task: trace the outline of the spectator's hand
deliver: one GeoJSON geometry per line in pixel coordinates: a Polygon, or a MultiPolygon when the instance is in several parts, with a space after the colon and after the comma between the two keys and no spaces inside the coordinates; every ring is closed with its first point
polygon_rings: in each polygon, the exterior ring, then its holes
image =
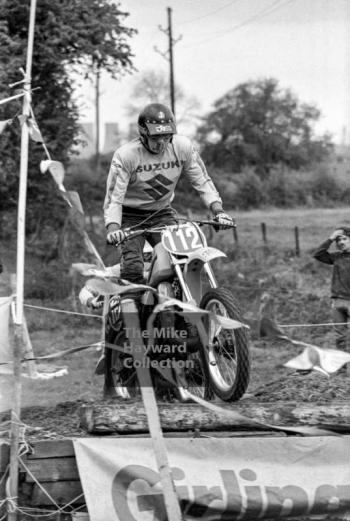
{"type": "Polygon", "coordinates": [[[231,228],[235,225],[235,221],[234,220],[231,216],[224,212],[220,212],[215,216],[214,220],[217,221],[220,226],[221,229],[224,229],[231,228]]]}
{"type": "Polygon", "coordinates": [[[331,234],[329,238],[331,241],[335,241],[339,236],[344,235],[344,230],[342,229],[337,229],[335,230],[334,230],[332,234],[331,234]]]}

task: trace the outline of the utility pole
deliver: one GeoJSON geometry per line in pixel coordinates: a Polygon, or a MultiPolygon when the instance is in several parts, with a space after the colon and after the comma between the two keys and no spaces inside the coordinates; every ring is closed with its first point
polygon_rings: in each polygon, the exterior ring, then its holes
{"type": "Polygon", "coordinates": [[[168,36],[168,49],[166,53],[162,53],[154,46],[154,50],[160,54],[169,61],[169,74],[170,96],[170,102],[172,111],[175,116],[175,91],[174,68],[174,61],[173,48],[176,43],[182,39],[182,34],[175,40],[173,39],[172,30],[172,9],[167,6],[168,29],[164,29],[160,26],[158,28],[168,36]]]}
{"type": "Polygon", "coordinates": [[[99,175],[100,165],[100,74],[101,74],[99,64],[97,66],[95,77],[95,154],[96,172],[97,176],[99,175]]]}
{"type": "Polygon", "coordinates": [[[100,88],[101,76],[101,72],[102,58],[99,50],[95,50],[92,57],[92,65],[94,73],[95,79],[95,162],[96,174],[99,175],[100,167],[100,101],[101,93],[100,88]]]}
{"type": "Polygon", "coordinates": [[[174,116],[175,114],[175,93],[174,76],[173,53],[173,49],[172,26],[172,20],[171,18],[172,10],[169,6],[167,9],[168,15],[168,29],[169,45],[168,50],[169,48],[169,54],[170,76],[170,92],[171,106],[174,116]]]}

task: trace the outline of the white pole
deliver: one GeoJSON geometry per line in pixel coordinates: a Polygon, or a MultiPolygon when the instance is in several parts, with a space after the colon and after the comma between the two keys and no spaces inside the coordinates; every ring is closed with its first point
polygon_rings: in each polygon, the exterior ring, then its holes
{"type": "MultiPolygon", "coordinates": [[[[17,230],[17,282],[16,291],[17,295],[16,300],[16,324],[22,325],[23,321],[23,305],[24,283],[25,238],[25,221],[26,207],[27,185],[28,157],[28,144],[29,138],[28,127],[25,120],[22,125],[21,142],[20,175],[18,213],[17,230]]],[[[31,88],[31,75],[35,20],[36,0],[31,0],[28,40],[26,70],[24,88],[25,93],[23,103],[22,115],[26,117],[30,116],[31,88]]]]}
{"type": "Polygon", "coordinates": [[[28,34],[27,59],[24,86],[24,93],[22,114],[25,118],[22,124],[21,141],[20,172],[19,197],[17,227],[17,266],[16,289],[16,311],[14,333],[14,399],[11,411],[11,430],[9,482],[9,493],[12,500],[8,508],[8,521],[17,521],[18,489],[18,476],[19,466],[18,459],[20,428],[21,394],[21,359],[23,348],[23,305],[24,283],[25,237],[25,222],[26,206],[28,159],[28,146],[29,136],[26,118],[30,114],[31,92],[31,75],[35,20],[36,0],[31,0],[30,9],[30,16],[28,34]]]}
{"type": "Polygon", "coordinates": [[[0,100],[0,105],[1,105],[10,101],[16,99],[25,95],[25,93],[21,93],[7,98],[5,99],[0,100]]]}

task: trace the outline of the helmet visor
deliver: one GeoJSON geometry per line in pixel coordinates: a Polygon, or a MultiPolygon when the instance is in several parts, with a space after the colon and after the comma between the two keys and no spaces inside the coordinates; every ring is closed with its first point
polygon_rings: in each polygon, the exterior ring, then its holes
{"type": "Polygon", "coordinates": [[[150,123],[146,122],[145,125],[147,127],[148,135],[151,136],[155,136],[165,134],[175,134],[176,132],[176,127],[174,123],[173,122],[159,123],[150,123]]]}

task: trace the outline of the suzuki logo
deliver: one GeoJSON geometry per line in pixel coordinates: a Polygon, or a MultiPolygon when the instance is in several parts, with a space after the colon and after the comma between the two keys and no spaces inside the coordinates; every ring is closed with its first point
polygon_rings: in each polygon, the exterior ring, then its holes
{"type": "Polygon", "coordinates": [[[145,192],[149,194],[153,199],[158,200],[164,196],[169,193],[169,189],[165,187],[172,184],[172,181],[171,181],[161,174],[158,175],[145,182],[152,188],[145,188],[145,192]]]}

